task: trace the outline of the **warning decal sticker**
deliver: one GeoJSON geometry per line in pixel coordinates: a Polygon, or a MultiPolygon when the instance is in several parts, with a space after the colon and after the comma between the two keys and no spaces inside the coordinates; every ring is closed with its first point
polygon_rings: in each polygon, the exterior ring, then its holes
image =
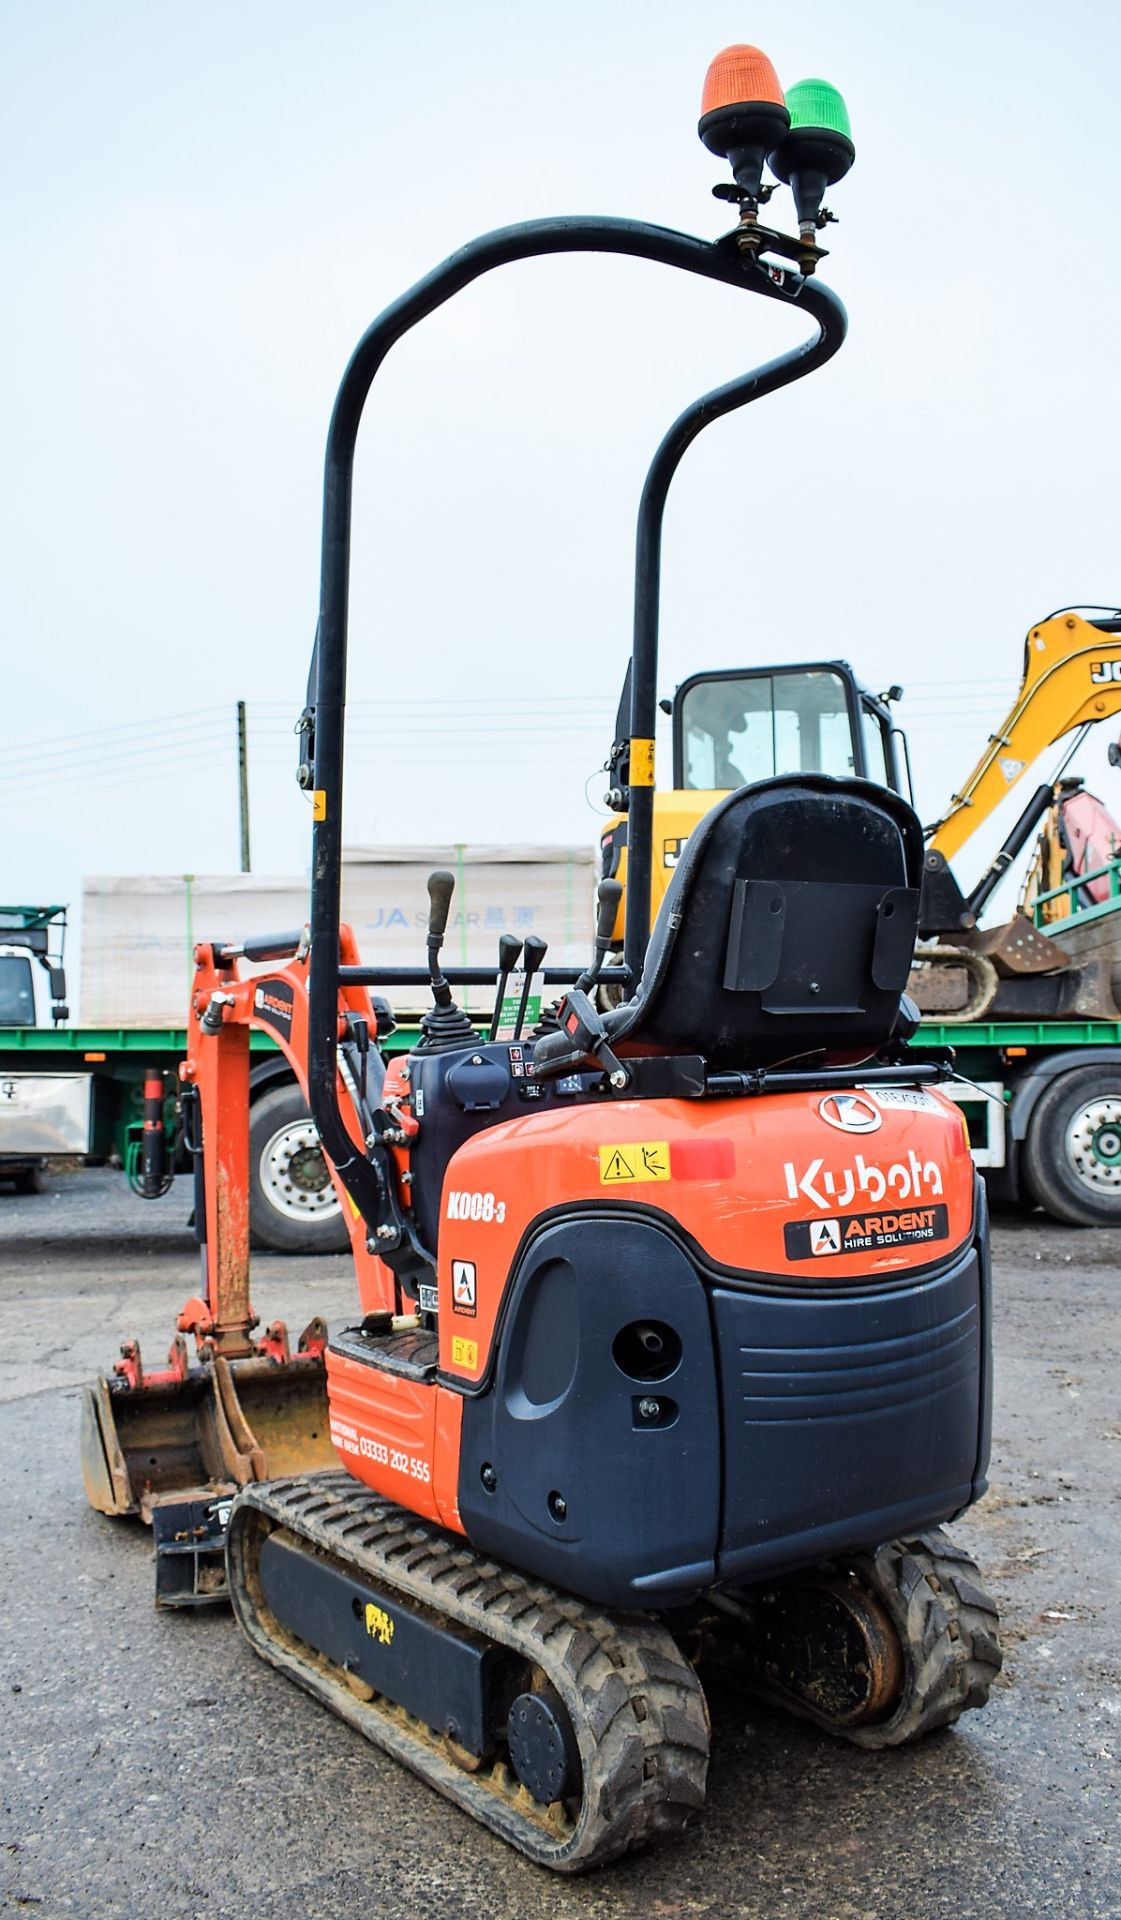
{"type": "Polygon", "coordinates": [[[873,1251],[945,1239],[949,1234],[948,1210],[944,1204],[902,1210],[877,1210],[854,1215],[786,1223],[784,1228],[785,1250],[788,1259],[799,1260],[873,1251]]]}
{"type": "Polygon", "coordinates": [[[599,1182],[604,1185],[616,1185],[641,1182],[668,1181],[671,1177],[668,1141],[647,1142],[599,1145],[599,1182]]]}

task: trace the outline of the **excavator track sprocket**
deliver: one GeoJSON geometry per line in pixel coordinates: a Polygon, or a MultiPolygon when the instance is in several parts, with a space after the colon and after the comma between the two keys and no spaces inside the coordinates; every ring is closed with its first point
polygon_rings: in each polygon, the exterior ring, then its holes
{"type": "MultiPolygon", "coordinates": [[[[756,1620],[773,1619],[758,1635],[752,1690],[770,1702],[814,1722],[835,1735],[870,1750],[908,1744],[957,1720],[963,1712],[983,1706],[1002,1663],[997,1606],[983,1588],[977,1565],[937,1527],[919,1535],[907,1536],[856,1556],[817,1589],[835,1598],[846,1587],[853,1620],[863,1617],[872,1704],[868,1718],[820,1710],[829,1687],[798,1690],[783,1685],[782,1616],[789,1595],[799,1601],[808,1590],[797,1578],[751,1595],[756,1620]],[[890,1692],[875,1701],[874,1668],[891,1665],[890,1692]]],[[[796,1640],[804,1644],[804,1615],[795,1622],[796,1640]]]]}
{"type": "Polygon", "coordinates": [[[568,1874],[600,1866],[625,1852],[676,1837],[704,1803],[709,1744],[708,1714],[700,1682],[666,1630],[646,1615],[612,1616],[476,1553],[462,1537],[450,1534],[360,1486],[343,1471],[247,1486],[234,1503],[227,1535],[228,1584],[238,1621],[255,1650],[380,1747],[537,1864],[568,1874]],[[260,1549],[273,1533],[286,1545],[391,1595],[394,1604],[512,1653],[532,1673],[541,1698],[560,1700],[579,1752],[567,1798],[543,1805],[519,1782],[505,1749],[483,1760],[463,1752],[449,1735],[375,1693],[275,1619],[265,1598],[260,1575],[260,1549]]]}

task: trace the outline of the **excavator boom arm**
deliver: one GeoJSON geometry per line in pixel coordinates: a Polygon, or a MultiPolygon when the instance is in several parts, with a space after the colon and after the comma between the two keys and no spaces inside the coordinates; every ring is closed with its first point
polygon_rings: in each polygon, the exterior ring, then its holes
{"type": "Polygon", "coordinates": [[[930,836],[929,846],[951,861],[1041,753],[1080,725],[1099,721],[1121,712],[1121,619],[1096,624],[1071,611],[1054,615],[1030,630],[1025,643],[1025,664],[1022,685],[1009,713],[991,737],[982,755],[930,836]]]}

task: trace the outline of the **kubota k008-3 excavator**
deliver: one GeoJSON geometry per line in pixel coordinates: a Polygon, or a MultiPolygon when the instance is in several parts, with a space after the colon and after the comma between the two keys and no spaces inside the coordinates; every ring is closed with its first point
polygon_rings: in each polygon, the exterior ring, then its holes
{"type": "MultiPolygon", "coordinates": [[[[731,162],[738,227],[714,244],[628,220],[546,220],[490,234],[462,249],[387,310],[362,339],[342,381],[328,437],[320,620],[303,764],[315,799],[310,944],[251,981],[230,946],[201,952],[186,1075],[198,1091],[206,1224],[206,1294],[191,1310],[204,1365],[224,1372],[212,1425],[271,1367],[281,1395],[289,1358],[277,1331],[258,1344],[243,1289],[246,1025],[267,1021],[299,1065],[322,1141],[353,1218],[362,1312],[350,1328],[306,1343],[323,1351],[334,1470],[294,1468],[248,1434],[221,1458],[240,1487],[228,1518],[228,1582],[239,1624],[261,1655],[535,1862],[569,1873],[678,1832],[703,1803],[709,1734],[701,1674],[733,1677],[865,1748],[906,1742],[982,1703],[999,1664],[995,1611],[972,1564],[939,1530],[983,1491],[989,1444],[989,1266],[985,1209],[959,1113],[937,1086],[946,1068],[908,1055],[914,1016],[906,1000],[924,852],[918,820],[902,797],[860,778],[793,774],[744,787],[716,804],[692,834],[649,935],[659,539],[665,492],[681,456],[707,422],[811,373],[841,346],[844,310],[814,276],[822,195],[853,158],[840,96],[816,81],[784,94],[762,54],[736,46],[710,67],[699,130],[731,162]],[[351,473],[362,404],[385,354],[409,328],[482,273],[527,256],[577,251],[627,254],[769,299],[814,323],[809,340],[687,408],[658,448],[640,501],[629,737],[629,891],[622,1005],[604,1016],[591,1003],[617,900],[604,889],[596,961],[530,1036],[484,1037],[457,1007],[439,959],[452,876],[433,875],[427,959],[434,1003],[412,1054],[382,1066],[368,991],[387,975],[340,948],[341,811],[351,473]],[[798,202],[797,240],[759,221],[766,157],[798,202]]],[[[143,1396],[143,1379],[105,1388],[89,1442],[113,1452],[113,1397],[143,1396]]]]}

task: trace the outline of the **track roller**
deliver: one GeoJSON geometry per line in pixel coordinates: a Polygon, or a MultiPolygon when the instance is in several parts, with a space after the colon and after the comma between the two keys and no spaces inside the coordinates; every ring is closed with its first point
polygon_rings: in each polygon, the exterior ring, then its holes
{"type": "Polygon", "coordinates": [[[230,1593],[239,1622],[255,1650],[382,1748],[539,1865],[569,1874],[598,1866],[632,1849],[673,1838],[703,1805],[709,1742],[707,1712],[699,1681],[665,1629],[645,1616],[611,1616],[476,1554],[461,1538],[442,1531],[356,1484],[342,1471],[245,1487],[233,1506],[226,1540],[230,1593]],[[433,1673],[440,1674],[443,1699],[431,1698],[433,1673]]]}

